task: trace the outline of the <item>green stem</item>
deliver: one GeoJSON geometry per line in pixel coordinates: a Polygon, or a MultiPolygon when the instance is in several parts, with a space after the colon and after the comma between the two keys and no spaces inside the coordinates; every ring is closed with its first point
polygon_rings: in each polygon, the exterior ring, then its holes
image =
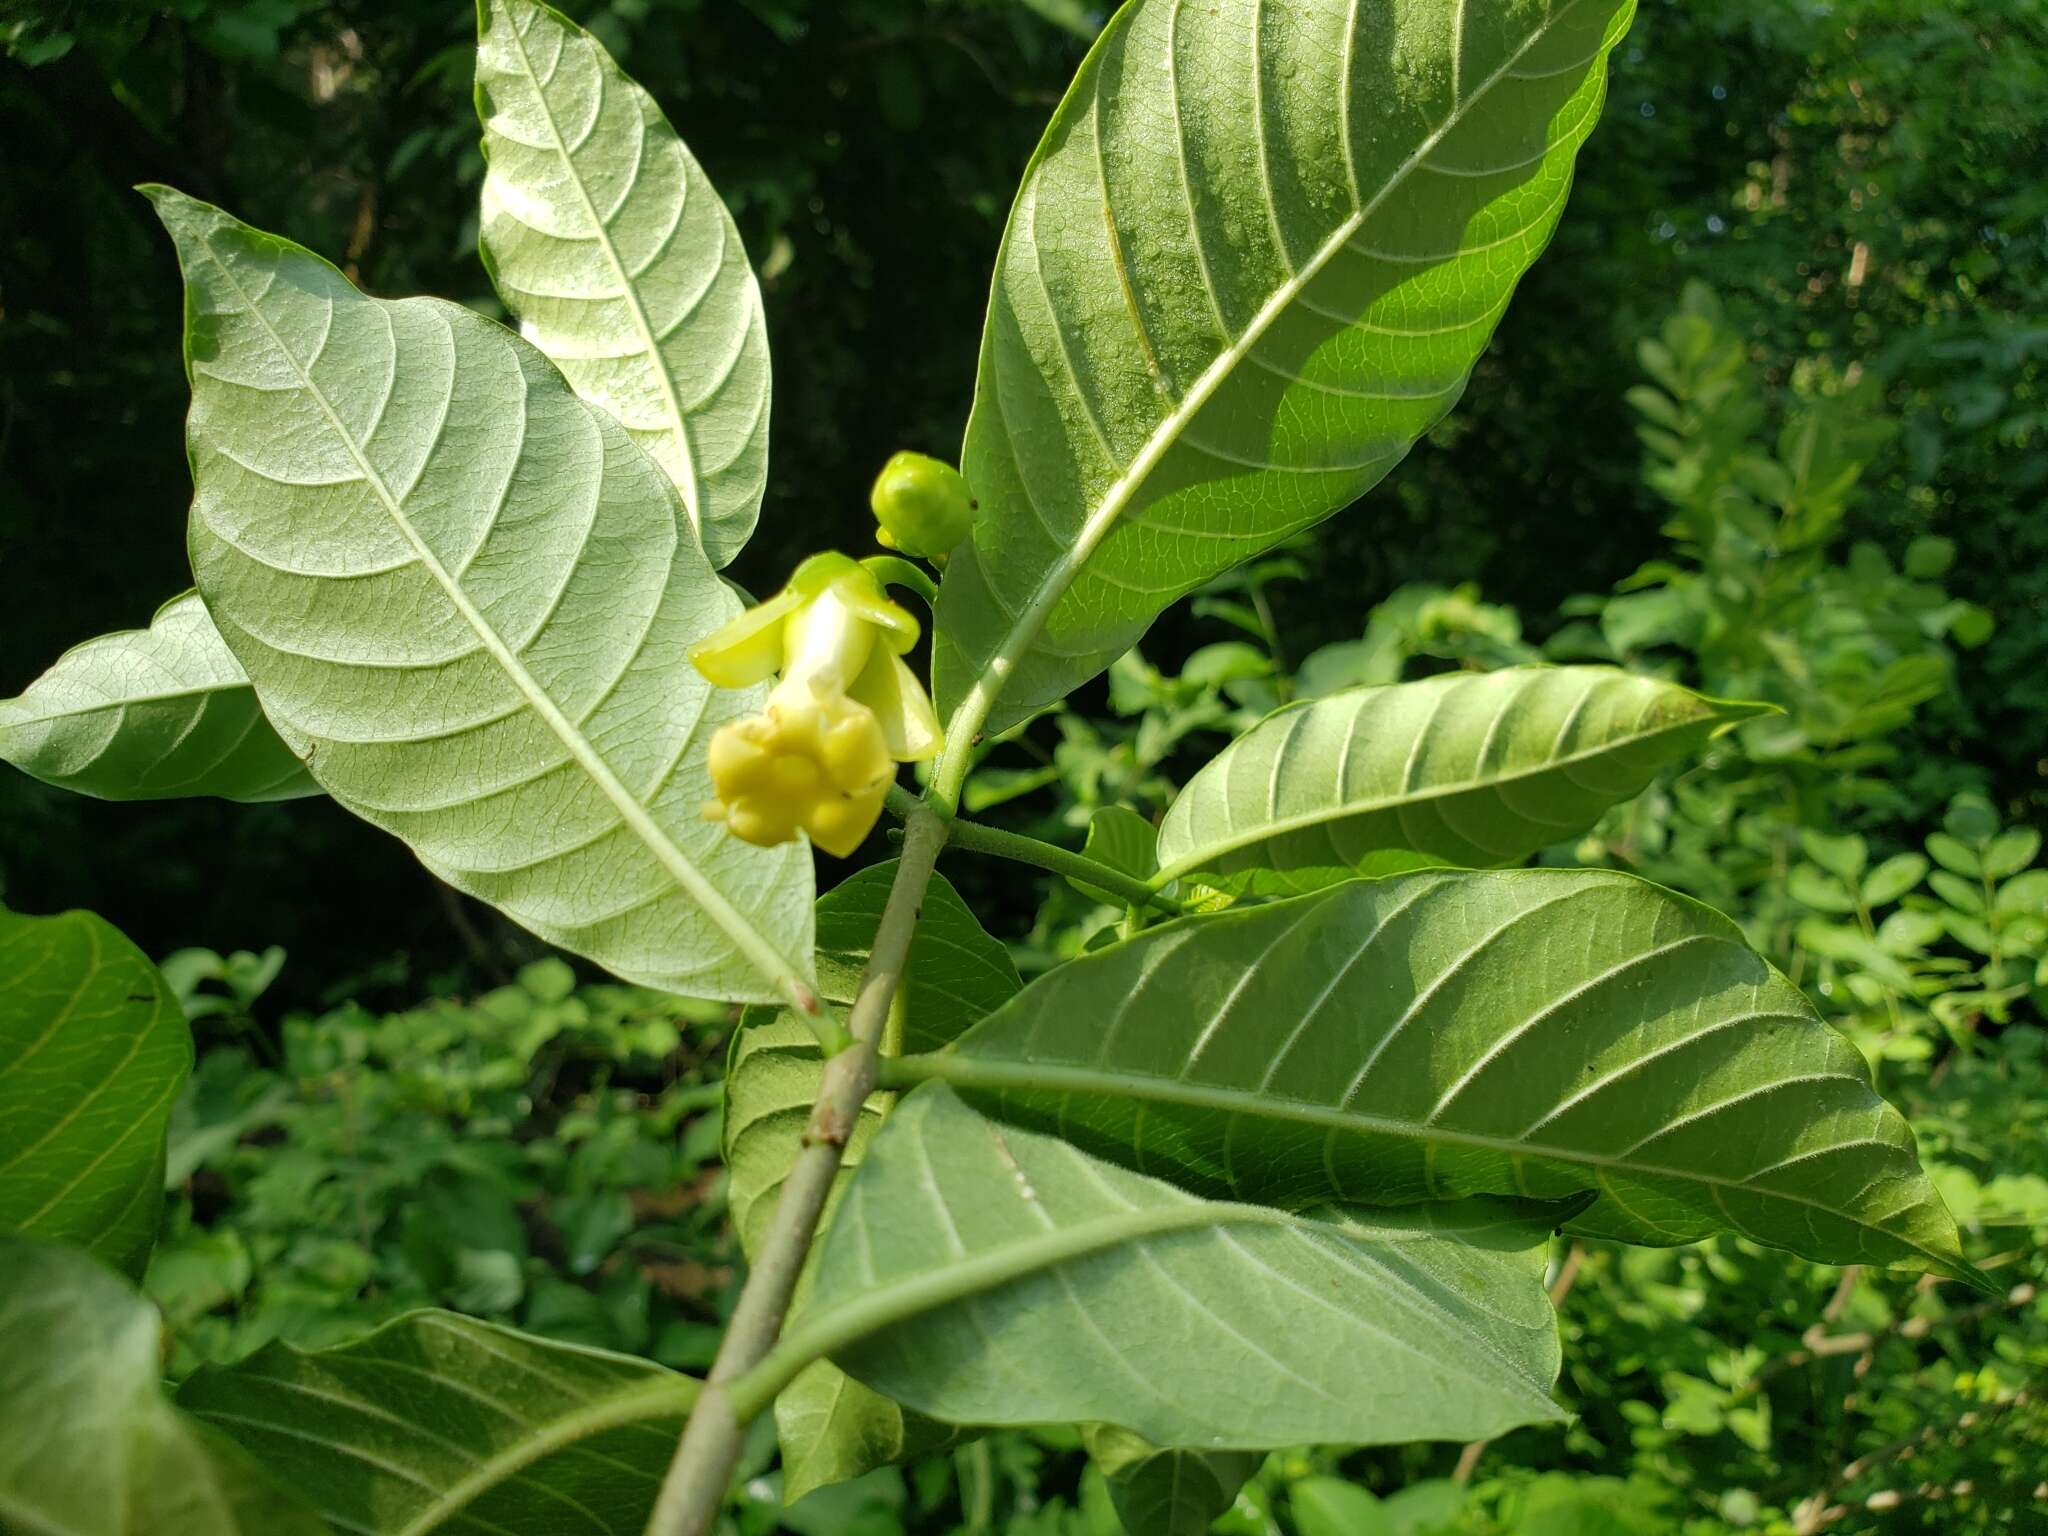
{"type": "Polygon", "coordinates": [[[939,853],[947,838],[946,822],[921,807],[908,818],[902,855],[848,1019],[849,1045],[825,1062],[821,1085],[798,1151],[710,1372],[682,1434],[646,1530],[647,1536],[704,1536],[716,1518],[743,1446],[745,1424],[763,1404],[737,1402],[729,1384],[755,1367],[774,1345],[861,1107],[877,1084],[879,1043],[904,972],[913,931],[939,853]]]}
{"type": "MultiPolygon", "coordinates": [[[[1132,907],[1152,906],[1173,915],[1183,911],[1182,903],[1151,887],[1147,882],[1087,856],[1032,837],[983,824],[956,819],[951,822],[950,847],[1007,859],[1069,877],[1112,893],[1132,907]]],[[[899,788],[892,791],[886,806],[895,814],[906,815],[919,803],[899,788]]]]}

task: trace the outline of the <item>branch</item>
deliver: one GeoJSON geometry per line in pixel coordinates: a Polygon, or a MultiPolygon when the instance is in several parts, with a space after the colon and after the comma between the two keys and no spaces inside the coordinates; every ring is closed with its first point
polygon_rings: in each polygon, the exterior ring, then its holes
{"type": "Polygon", "coordinates": [[[847,1048],[828,1059],[800,1149],[780,1193],[770,1225],[728,1325],[716,1359],[679,1442],[647,1528],[647,1536],[703,1536],[717,1516],[743,1445],[744,1423],[726,1385],[761,1361],[775,1342],[859,1112],[877,1082],[879,1042],[903,974],[911,938],[938,854],[947,839],[947,825],[931,811],[919,806],[907,818],[902,855],[849,1016],[847,1048]]]}
{"type": "MultiPolygon", "coordinates": [[[[1082,854],[1039,839],[984,824],[955,819],[951,824],[950,843],[955,848],[1002,858],[1039,868],[1109,891],[1131,905],[1156,907],[1172,915],[1185,911],[1183,904],[1155,889],[1145,881],[1082,854]]],[[[917,803],[900,790],[892,792],[887,808],[901,815],[917,803]]]]}

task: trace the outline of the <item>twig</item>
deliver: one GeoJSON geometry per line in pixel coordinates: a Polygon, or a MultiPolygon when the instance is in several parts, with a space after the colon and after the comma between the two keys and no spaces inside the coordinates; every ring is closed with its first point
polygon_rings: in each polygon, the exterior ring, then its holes
{"type": "Polygon", "coordinates": [[[757,1363],[775,1343],[853,1127],[877,1080],[878,1046],[905,967],[910,942],[938,854],[947,840],[948,826],[931,810],[920,807],[909,813],[901,858],[848,1019],[849,1044],[828,1060],[800,1149],[780,1193],[769,1228],[743,1288],[713,1366],[676,1449],[647,1528],[647,1536],[703,1536],[716,1517],[743,1446],[744,1425],[730,1398],[727,1384],[757,1363]]]}
{"type": "MultiPolygon", "coordinates": [[[[1036,838],[979,823],[956,819],[951,825],[950,843],[953,848],[1004,858],[1071,878],[1110,892],[1132,906],[1152,906],[1174,915],[1184,911],[1183,905],[1142,880],[1089,857],[1036,838]]],[[[887,808],[898,814],[906,814],[917,803],[901,790],[892,792],[887,808]]]]}

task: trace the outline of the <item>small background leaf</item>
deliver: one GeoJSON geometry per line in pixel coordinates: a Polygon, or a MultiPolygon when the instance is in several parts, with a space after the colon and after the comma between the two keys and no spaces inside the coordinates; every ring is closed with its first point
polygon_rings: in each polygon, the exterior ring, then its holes
{"type": "Polygon", "coordinates": [[[1103,1471],[1113,1506],[1126,1532],[1152,1536],[1201,1536],[1234,1502],[1239,1490],[1258,1469],[1262,1458],[1256,1453],[1157,1447],[1128,1431],[1112,1425],[1090,1425],[1083,1428],[1083,1439],[1096,1466],[1103,1471]]]}

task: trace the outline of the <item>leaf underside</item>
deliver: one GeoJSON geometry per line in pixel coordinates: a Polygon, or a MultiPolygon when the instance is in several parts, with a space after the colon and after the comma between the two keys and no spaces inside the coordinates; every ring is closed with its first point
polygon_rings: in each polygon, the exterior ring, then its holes
{"type": "Polygon", "coordinates": [[[1332,1199],[1383,1205],[1464,1196],[1595,1197],[1571,1229],[1633,1243],[1674,1244],[1726,1230],[1827,1263],[1903,1262],[1969,1277],[1952,1221],[1922,1170],[1908,1124],[1873,1090],[1863,1057],[1716,912],[1630,875],[1533,870],[1495,873],[1421,872],[1166,925],[1045,975],[927,1066],[987,1109],[1205,1194],[1301,1206],[1332,1199]]]}
{"type": "Polygon", "coordinates": [[[84,911],[37,919],[0,910],[0,1231],[78,1244],[138,1280],[156,1236],[162,1200],[165,1134],[171,1108],[192,1064],[191,1034],[175,997],[150,961],[110,924],[84,911]]]}
{"type": "Polygon", "coordinates": [[[767,976],[809,972],[811,875],[806,847],[751,848],[700,815],[711,788],[704,753],[716,725],[758,705],[758,690],[713,690],[687,661],[688,647],[738,608],[680,523],[672,487],[611,417],[576,398],[541,354],[492,322],[438,300],[372,300],[312,254],[174,192],[151,192],[178,246],[187,281],[187,353],[194,394],[187,436],[196,479],[189,548],[206,603],[281,735],[335,800],[404,839],[434,872],[551,941],[632,980],[697,996],[756,1001],[780,995],[767,976]]]}
{"type": "Polygon", "coordinates": [[[1004,730],[1104,668],[1178,595],[1357,499],[1456,401],[1517,281],[1547,241],[1566,199],[1574,154],[1600,113],[1607,54],[1627,28],[1632,0],[1465,0],[1461,5],[1136,0],[1109,22],[1054,118],[1023,181],[998,261],[962,466],[981,504],[973,539],[948,562],[934,658],[940,709],[948,718],[977,691],[1004,690],[985,728],[1004,730]]]}
{"type": "Polygon", "coordinates": [[[329,1527],[274,1482],[235,1445],[172,1407],[161,1391],[160,1321],[150,1304],[102,1266],[74,1248],[0,1236],[0,1448],[0,1527],[23,1536],[330,1536],[329,1527]]]}
{"type": "Polygon", "coordinates": [[[368,1536],[427,1536],[434,1532],[496,1532],[503,1536],[636,1536],[645,1522],[698,1383],[645,1360],[529,1336],[450,1313],[423,1310],[400,1317],[350,1345],[309,1352],[275,1342],[234,1367],[205,1367],[180,1387],[178,1405],[234,1440],[342,1532],[368,1536]]]}
{"type": "Polygon", "coordinates": [[[1405,849],[1469,868],[1510,864],[1589,829],[1605,810],[1638,794],[1662,767],[1696,750],[1717,731],[1761,709],[1708,699],[1676,685],[1600,666],[1453,673],[1414,682],[1350,690],[1283,708],[1231,744],[1195,774],[1171,806],[1158,834],[1162,879],[1198,874],[1205,883],[1264,894],[1298,894],[1352,877],[1374,856],[1405,849]]]}
{"type": "Polygon", "coordinates": [[[908,1094],[872,1141],[818,1257],[812,1294],[785,1337],[824,1349],[854,1377],[936,1418],[964,1424],[1117,1423],[1156,1443],[1252,1450],[1305,1442],[1366,1443],[1483,1436],[1563,1416],[1548,1396],[1558,1363],[1555,1323],[1541,1283],[1544,1240],[1558,1208],[1471,1201],[1391,1213],[1325,1208],[1301,1213],[1206,1199],[1093,1158],[1066,1142],[984,1120],[942,1083],[908,1094]]]}
{"type": "Polygon", "coordinates": [[[0,757],[51,785],[113,801],[208,795],[254,803],[318,794],[320,789],[265,719],[245,675],[217,631],[197,593],[186,593],[163,606],[147,629],[103,635],[71,649],[18,698],[0,702],[0,757]]]}
{"type": "Polygon", "coordinates": [[[734,222],[703,171],[647,92],[625,75],[597,41],[555,10],[525,0],[489,0],[480,13],[476,95],[486,159],[479,234],[481,252],[505,305],[518,317],[522,334],[556,364],[580,396],[616,416],[673,481],[711,564],[722,568],[740,551],[755,527],[767,471],[771,366],[759,290],[734,222]]]}

